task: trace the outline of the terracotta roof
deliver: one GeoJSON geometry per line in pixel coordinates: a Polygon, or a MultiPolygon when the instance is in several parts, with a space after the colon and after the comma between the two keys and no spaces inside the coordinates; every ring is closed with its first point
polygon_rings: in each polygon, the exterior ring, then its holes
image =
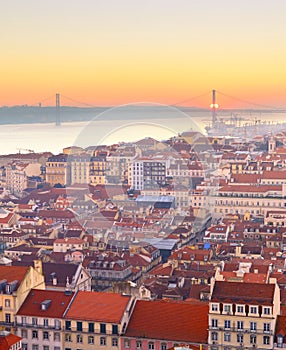
{"type": "Polygon", "coordinates": [[[21,341],[22,338],[10,333],[11,334],[4,335],[0,335],[0,349],[3,350],[8,350],[15,344],[21,341]]]}
{"type": "Polygon", "coordinates": [[[71,295],[66,295],[65,292],[58,291],[44,290],[38,290],[34,289],[30,291],[28,296],[22,305],[17,314],[18,315],[33,316],[53,318],[62,318],[73,296],[73,292],[71,295]],[[42,310],[41,303],[48,300],[52,300],[49,306],[46,310],[42,310]]]}
{"type": "Polygon", "coordinates": [[[125,336],[134,337],[142,337],[152,339],[159,339],[188,342],[201,343],[207,343],[208,331],[208,305],[198,304],[193,304],[185,302],[178,302],[161,300],[149,301],[138,300],[136,304],[128,326],[126,332],[125,336]]]}
{"type": "Polygon", "coordinates": [[[255,303],[266,305],[272,305],[274,296],[275,284],[265,284],[257,283],[254,288],[252,283],[228,282],[216,281],[215,284],[212,295],[211,300],[216,301],[221,301],[230,300],[236,302],[238,301],[242,303],[246,302],[255,301],[255,303]]]}
{"type": "Polygon", "coordinates": [[[116,323],[120,322],[131,297],[127,296],[123,296],[119,294],[114,293],[92,292],[79,291],[74,300],[69,310],[66,315],[66,319],[75,319],[95,321],[99,322],[116,323]]]}
{"type": "Polygon", "coordinates": [[[0,280],[4,280],[3,279],[7,280],[8,283],[16,280],[18,281],[17,289],[18,288],[24,278],[30,267],[28,266],[0,266],[0,280]]]}

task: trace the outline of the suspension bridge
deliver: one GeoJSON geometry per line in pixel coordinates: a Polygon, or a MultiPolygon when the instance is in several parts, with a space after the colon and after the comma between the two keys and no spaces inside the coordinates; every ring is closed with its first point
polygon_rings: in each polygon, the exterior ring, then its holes
{"type": "MultiPolygon", "coordinates": [[[[171,107],[175,107],[182,110],[193,110],[210,112],[212,117],[212,127],[218,122],[218,114],[221,119],[231,115],[230,120],[234,123],[239,123],[243,119],[239,115],[243,114],[260,113],[286,113],[286,107],[284,108],[261,104],[239,98],[217,90],[211,90],[199,95],[179,101],[171,104],[171,107]]],[[[111,107],[102,107],[74,99],[59,93],[54,94],[56,95],[49,96],[31,105],[21,107],[30,108],[34,108],[35,113],[45,110],[49,112],[51,116],[54,116],[54,121],[57,126],[60,126],[62,122],[62,114],[64,110],[66,114],[73,109],[79,109],[93,112],[94,109],[101,110],[105,110],[111,107]]]]}

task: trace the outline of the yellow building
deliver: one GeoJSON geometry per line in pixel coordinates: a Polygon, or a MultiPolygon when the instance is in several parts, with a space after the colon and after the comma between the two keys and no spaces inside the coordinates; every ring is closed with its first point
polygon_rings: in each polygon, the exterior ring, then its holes
{"type": "Polygon", "coordinates": [[[209,305],[209,334],[208,341],[210,350],[254,349],[273,349],[276,320],[280,312],[280,292],[277,284],[248,283],[216,281],[214,285],[209,305]]]}
{"type": "Polygon", "coordinates": [[[123,296],[119,294],[111,293],[87,292],[80,291],[76,295],[65,316],[64,337],[64,343],[63,348],[67,348],[74,350],[80,348],[88,350],[95,349],[104,348],[104,350],[114,350],[119,349],[120,345],[119,336],[124,333],[130,317],[133,305],[133,299],[129,296],[123,296]]]}
{"type": "Polygon", "coordinates": [[[68,155],[64,154],[60,154],[58,155],[49,157],[46,163],[46,182],[50,184],[52,186],[57,185],[59,184],[63,186],[71,184],[70,183],[70,168],[68,160],[68,155]]]}
{"type": "Polygon", "coordinates": [[[90,162],[90,183],[93,185],[101,184],[105,184],[106,182],[106,158],[104,157],[91,157],[90,162]]]}
{"type": "Polygon", "coordinates": [[[39,289],[45,289],[44,277],[41,272],[41,265],[38,265],[37,269],[31,266],[0,266],[0,323],[5,330],[9,331],[14,325],[14,321],[15,315],[18,310],[25,300],[28,294],[32,288],[39,289]]]}

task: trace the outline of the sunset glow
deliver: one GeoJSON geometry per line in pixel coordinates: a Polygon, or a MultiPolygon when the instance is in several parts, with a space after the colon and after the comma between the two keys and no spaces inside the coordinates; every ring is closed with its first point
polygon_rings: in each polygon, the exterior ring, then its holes
{"type": "MultiPolygon", "coordinates": [[[[1,83],[0,105],[36,104],[42,101],[43,105],[55,103],[49,97],[58,92],[67,97],[93,105],[114,105],[136,102],[155,102],[167,104],[175,104],[215,89],[231,96],[263,105],[286,106],[285,96],[286,86],[286,48],[284,44],[286,33],[285,18],[286,4],[284,0],[265,1],[257,0],[242,0],[238,2],[224,0],[212,1],[195,1],[185,0],[173,1],[159,0],[143,2],[129,0],[63,1],[14,0],[2,2],[0,6],[1,29],[1,63],[0,67],[1,83]]],[[[185,105],[209,107],[211,95],[189,101],[185,105]]],[[[220,107],[238,106],[239,102],[217,95],[220,107]]]]}

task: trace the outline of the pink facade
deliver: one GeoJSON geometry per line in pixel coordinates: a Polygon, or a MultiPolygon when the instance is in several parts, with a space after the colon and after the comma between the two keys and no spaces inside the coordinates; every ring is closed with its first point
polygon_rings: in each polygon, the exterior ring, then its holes
{"type": "Polygon", "coordinates": [[[120,340],[120,350],[165,350],[170,348],[180,343],[179,341],[175,342],[171,341],[154,339],[142,338],[138,338],[122,337],[120,340]]]}

